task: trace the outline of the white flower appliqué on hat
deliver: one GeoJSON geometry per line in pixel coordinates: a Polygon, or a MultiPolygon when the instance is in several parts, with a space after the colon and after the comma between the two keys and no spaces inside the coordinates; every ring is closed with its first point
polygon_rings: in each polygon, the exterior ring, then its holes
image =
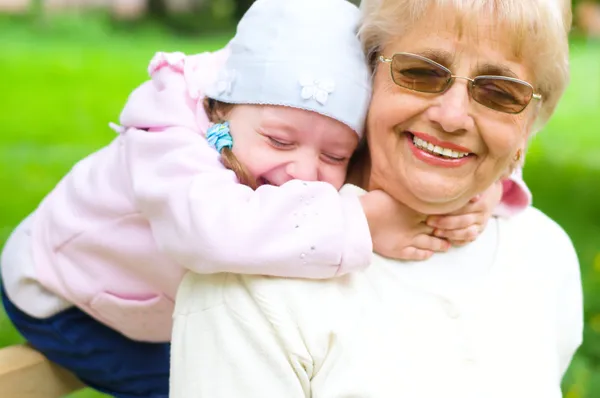
{"type": "Polygon", "coordinates": [[[225,69],[220,72],[217,82],[216,88],[219,94],[224,95],[228,95],[232,92],[236,78],[236,71],[231,69],[225,69]]]}
{"type": "Polygon", "coordinates": [[[301,96],[304,100],[308,100],[312,99],[316,101],[322,105],[325,105],[328,99],[330,93],[332,93],[335,89],[335,82],[331,79],[315,79],[310,76],[302,76],[299,80],[301,88],[301,96]]]}

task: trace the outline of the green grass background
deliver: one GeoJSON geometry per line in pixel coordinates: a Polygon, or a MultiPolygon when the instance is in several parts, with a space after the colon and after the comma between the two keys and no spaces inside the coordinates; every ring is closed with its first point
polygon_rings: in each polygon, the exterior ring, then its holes
{"type": "MultiPolygon", "coordinates": [[[[217,49],[227,41],[228,35],[179,38],[153,27],[110,29],[105,22],[91,18],[61,18],[45,24],[0,19],[0,188],[0,247],[20,220],[34,209],[36,205],[77,160],[109,142],[115,135],[106,125],[116,120],[130,90],[147,78],[146,69],[149,60],[156,51],[181,51],[192,53],[217,49]]],[[[584,344],[572,364],[564,383],[566,398],[600,398],[600,42],[572,39],[572,83],[550,124],[533,141],[526,160],[525,177],[534,194],[534,204],[560,223],[573,239],[579,255],[584,283],[586,327],[584,344]]],[[[23,341],[0,310],[0,347],[23,341]]],[[[88,389],[71,396],[85,398],[102,396],[88,389]]]]}

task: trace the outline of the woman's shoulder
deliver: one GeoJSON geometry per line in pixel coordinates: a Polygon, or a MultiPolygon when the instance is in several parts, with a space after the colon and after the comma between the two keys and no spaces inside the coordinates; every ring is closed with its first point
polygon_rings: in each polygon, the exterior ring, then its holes
{"type": "Polygon", "coordinates": [[[524,211],[509,218],[501,220],[501,228],[508,229],[514,236],[528,239],[535,238],[535,241],[544,241],[548,244],[555,243],[561,245],[572,245],[569,236],[565,231],[558,223],[543,212],[535,207],[529,206],[524,211]]]}
{"type": "MultiPolygon", "coordinates": [[[[368,282],[362,271],[331,279],[321,280],[284,278],[254,275],[226,274],[203,275],[188,273],[181,284],[176,298],[175,318],[187,317],[201,312],[240,324],[251,325],[262,325],[276,335],[283,336],[290,341],[295,341],[298,350],[306,344],[312,347],[326,347],[328,342],[322,339],[338,326],[340,322],[352,322],[356,317],[356,309],[372,298],[371,290],[358,287],[368,282]]],[[[314,352],[323,352],[319,348],[314,352]]]]}
{"type": "Polygon", "coordinates": [[[222,306],[233,307],[250,304],[262,308],[274,308],[279,307],[284,312],[299,303],[304,307],[324,307],[323,299],[335,293],[340,287],[347,286],[352,276],[348,275],[333,279],[322,280],[287,278],[282,278],[258,275],[249,275],[222,273],[216,274],[197,274],[189,272],[184,278],[178,290],[176,312],[185,313],[203,311],[222,306]]]}
{"type": "Polygon", "coordinates": [[[253,336],[267,346],[280,345],[287,356],[301,362],[306,374],[312,374],[312,369],[324,360],[331,342],[329,337],[338,329],[350,329],[360,321],[357,309],[362,302],[360,294],[354,288],[354,293],[346,294],[345,286],[357,276],[349,275],[327,280],[317,280],[282,278],[254,275],[222,274],[204,275],[188,273],[181,284],[177,296],[174,316],[175,328],[185,327],[190,322],[203,323],[209,328],[218,325],[226,325],[224,332],[241,329],[241,334],[247,339],[253,336]]]}
{"type": "Polygon", "coordinates": [[[565,273],[578,272],[579,264],[576,252],[570,237],[558,223],[540,210],[530,206],[520,213],[510,218],[499,220],[499,228],[501,241],[504,245],[504,254],[510,257],[526,259],[530,262],[542,267],[547,271],[552,267],[557,270],[560,274],[565,273]]]}

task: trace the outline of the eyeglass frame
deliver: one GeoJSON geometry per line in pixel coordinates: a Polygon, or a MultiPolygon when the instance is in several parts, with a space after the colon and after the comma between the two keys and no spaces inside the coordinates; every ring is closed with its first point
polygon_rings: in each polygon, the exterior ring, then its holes
{"type": "Polygon", "coordinates": [[[379,55],[378,60],[383,63],[389,63],[390,67],[390,76],[395,85],[416,92],[435,94],[442,94],[448,90],[453,84],[456,79],[461,79],[469,81],[468,88],[469,96],[476,102],[488,108],[498,112],[513,114],[518,114],[524,111],[529,105],[533,99],[538,100],[542,100],[542,95],[535,92],[533,85],[526,81],[516,78],[506,76],[494,75],[483,75],[472,78],[454,75],[450,69],[429,58],[416,54],[405,52],[394,53],[390,58],[379,55]],[[519,112],[507,112],[492,108],[476,100],[471,93],[473,86],[477,78],[489,78],[510,81],[526,85],[530,87],[532,91],[532,96],[524,107],[519,112]],[[397,55],[408,55],[432,64],[449,73],[449,77],[447,83],[443,90],[439,91],[423,91],[414,89],[398,84],[394,78],[392,67],[393,58],[397,55]]]}

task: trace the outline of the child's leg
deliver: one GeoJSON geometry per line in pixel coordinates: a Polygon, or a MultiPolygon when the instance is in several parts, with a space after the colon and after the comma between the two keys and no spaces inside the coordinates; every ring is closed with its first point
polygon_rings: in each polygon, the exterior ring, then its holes
{"type": "Polygon", "coordinates": [[[170,343],[149,343],[133,341],[100,323],[74,306],[46,319],[33,318],[18,309],[10,300],[1,286],[0,291],[7,314],[17,329],[29,343],[49,359],[74,373],[86,384],[100,391],[119,398],[168,398],[169,363],[170,343]]]}

